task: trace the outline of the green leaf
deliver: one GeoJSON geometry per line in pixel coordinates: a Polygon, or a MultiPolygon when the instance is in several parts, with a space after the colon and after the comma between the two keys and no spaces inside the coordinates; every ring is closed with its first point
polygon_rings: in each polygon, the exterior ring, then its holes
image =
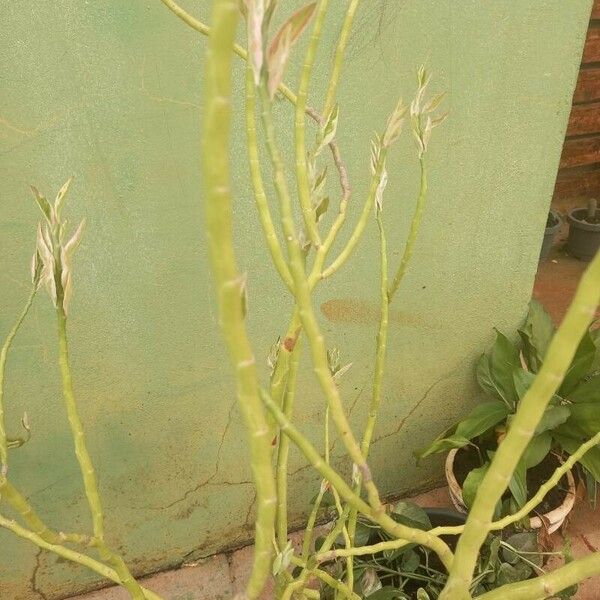
{"type": "Polygon", "coordinates": [[[324,196],[315,207],[315,221],[318,223],[322,217],[328,210],[330,200],[328,196],[324,196]]]}
{"type": "Polygon", "coordinates": [[[336,136],[339,116],[339,106],[336,104],[331,111],[322,127],[320,129],[317,136],[317,147],[314,153],[318,154],[323,148],[331,143],[336,136]]]}
{"type": "Polygon", "coordinates": [[[551,318],[544,308],[537,300],[533,299],[530,303],[528,314],[523,328],[518,331],[523,341],[523,353],[526,361],[531,370],[535,373],[538,371],[542,364],[549,345],[555,332],[555,328],[551,318]]]}
{"type": "Polygon", "coordinates": [[[407,526],[424,530],[428,530],[432,527],[429,518],[424,510],[420,507],[410,502],[400,501],[395,506],[391,515],[394,520],[407,526]]]}
{"type": "Polygon", "coordinates": [[[502,563],[498,570],[496,581],[496,585],[500,587],[507,584],[519,582],[520,578],[518,571],[514,567],[508,563],[502,563]]]}
{"type": "Polygon", "coordinates": [[[519,561],[519,553],[526,555],[526,558],[538,566],[542,566],[543,560],[543,556],[539,554],[540,549],[538,544],[537,533],[532,531],[524,531],[513,534],[504,542],[509,546],[514,549],[514,551],[504,546],[502,550],[503,559],[514,565],[519,561]]]}
{"type": "Polygon", "coordinates": [[[386,586],[368,596],[372,600],[385,600],[404,599],[408,597],[401,590],[390,586],[386,586]]]}
{"type": "Polygon", "coordinates": [[[416,600],[431,600],[431,599],[428,593],[427,593],[425,589],[422,588],[418,588],[416,596],[416,600]]]}
{"type": "Polygon", "coordinates": [[[421,561],[420,556],[415,550],[411,550],[405,553],[404,554],[401,561],[401,570],[407,573],[412,573],[416,571],[419,566],[421,561]]]}
{"type": "Polygon", "coordinates": [[[536,435],[547,431],[556,429],[560,425],[566,422],[571,415],[571,411],[569,407],[564,405],[548,405],[541,419],[536,428],[535,433],[536,435]]]}
{"type": "Polygon", "coordinates": [[[536,375],[521,368],[514,371],[513,376],[515,387],[519,400],[523,400],[522,399],[532,384],[535,379],[536,375]]]}
{"type": "Polygon", "coordinates": [[[369,544],[371,537],[373,533],[372,529],[359,520],[356,525],[355,538],[355,546],[364,546],[369,544]]]}
{"type": "Polygon", "coordinates": [[[30,186],[35,199],[37,204],[48,223],[51,223],[52,217],[52,209],[49,202],[47,200],[38,190],[35,186],[30,186]]]}
{"type": "Polygon", "coordinates": [[[514,382],[514,371],[520,368],[519,352],[516,346],[501,333],[497,331],[496,340],[489,354],[482,356],[477,367],[477,379],[480,386],[493,396],[503,401],[513,409],[516,405],[518,398],[514,382]]]}
{"type": "Polygon", "coordinates": [[[600,374],[599,374],[586,381],[578,385],[567,398],[572,402],[577,403],[591,403],[600,402],[600,374]]]}
{"type": "MultiPolygon", "coordinates": [[[[454,435],[452,436],[436,438],[428,447],[414,452],[414,456],[419,460],[433,454],[446,452],[452,449],[457,449],[469,445],[470,440],[466,438],[454,435]]],[[[443,436],[447,435],[448,430],[441,435],[443,436]]],[[[454,425],[451,429],[454,429],[454,425]]]]}
{"type": "Polygon", "coordinates": [[[470,440],[484,433],[506,418],[508,414],[508,409],[506,405],[499,401],[482,402],[475,407],[467,418],[462,421],[457,425],[455,435],[459,437],[466,438],[470,440]]]}
{"type": "Polygon", "coordinates": [[[565,377],[558,393],[564,397],[568,397],[570,393],[574,391],[579,381],[589,373],[596,355],[596,347],[592,338],[588,330],[582,339],[578,347],[570,367],[565,377]]]}
{"type": "Polygon", "coordinates": [[[267,53],[268,77],[268,87],[270,98],[273,98],[281,81],[289,58],[290,50],[309,23],[316,6],[316,1],[301,8],[292,14],[283,24],[272,40],[267,53]]]}
{"type": "Polygon", "coordinates": [[[576,404],[571,404],[569,408],[571,414],[567,424],[573,425],[585,433],[586,437],[590,437],[596,434],[600,429],[600,404],[594,403],[580,403],[576,404]]]}
{"type": "Polygon", "coordinates": [[[462,494],[464,503],[469,509],[472,505],[478,490],[491,463],[487,462],[482,466],[474,469],[469,472],[463,484],[462,494]]]}
{"type": "Polygon", "coordinates": [[[522,458],[518,463],[509,482],[509,489],[519,509],[523,507],[527,501],[526,465],[522,458]]]}
{"type": "Polygon", "coordinates": [[[444,432],[437,438],[426,448],[415,452],[415,456],[420,459],[433,454],[447,451],[453,448],[459,448],[468,445],[470,440],[484,433],[505,419],[508,414],[508,408],[502,401],[489,401],[477,405],[466,418],[457,424],[455,428],[451,427],[444,432]]]}
{"type": "Polygon", "coordinates": [[[547,455],[551,449],[552,437],[550,433],[547,431],[535,436],[534,436],[528,445],[523,455],[522,460],[528,469],[532,468],[539,464],[547,455]]]}
{"type": "Polygon", "coordinates": [[[595,329],[590,331],[590,335],[596,347],[596,355],[594,361],[592,365],[592,371],[600,370],[600,328],[595,329]]]}

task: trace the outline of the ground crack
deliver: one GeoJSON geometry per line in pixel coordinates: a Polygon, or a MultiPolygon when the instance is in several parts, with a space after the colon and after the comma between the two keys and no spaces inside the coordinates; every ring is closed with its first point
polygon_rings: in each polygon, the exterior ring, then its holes
{"type": "Polygon", "coordinates": [[[37,578],[38,572],[41,567],[40,560],[43,550],[41,547],[36,554],[36,562],[32,574],[30,578],[30,584],[32,591],[42,598],[42,600],[48,600],[48,598],[42,590],[38,587],[37,578]]]}

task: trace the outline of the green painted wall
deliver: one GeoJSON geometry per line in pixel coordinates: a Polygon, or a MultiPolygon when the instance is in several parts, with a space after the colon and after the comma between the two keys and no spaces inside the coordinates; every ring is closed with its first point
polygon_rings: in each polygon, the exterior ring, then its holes
{"type": "MultiPolygon", "coordinates": [[[[248,541],[251,534],[253,499],[242,427],[218,330],[203,241],[198,149],[204,41],[167,12],[158,0],[97,0],[90,2],[24,0],[3,3],[0,39],[0,283],[0,332],[6,332],[25,298],[38,211],[27,194],[30,182],[51,193],[73,172],[77,177],[68,211],[73,222],[86,215],[88,228],[76,262],[76,287],[71,326],[75,380],[106,507],[109,536],[138,572],[147,572],[248,541]]],[[[511,331],[523,314],[529,297],[592,0],[566,2],[465,0],[459,2],[366,0],[359,15],[340,96],[342,120],[340,142],[355,186],[349,221],[354,218],[365,194],[369,136],[382,126],[398,95],[412,96],[415,70],[424,58],[436,75],[434,89],[448,89],[451,116],[432,143],[431,199],[411,271],[393,309],[389,366],[384,405],[371,464],[384,492],[407,491],[430,484],[440,475],[437,462],[417,470],[410,452],[451,421],[474,397],[472,366],[475,355],[491,340],[493,325],[511,331]]],[[[7,385],[8,421],[13,431],[25,409],[33,427],[32,442],[12,456],[12,476],[51,524],[66,531],[90,525],[59,392],[52,311],[48,299],[40,295],[11,355],[7,385]]],[[[351,266],[320,288],[316,298],[326,333],[354,366],[341,387],[356,424],[365,415],[376,322],[377,252],[373,225],[351,266]]],[[[242,112],[237,112],[234,139],[236,222],[240,261],[249,275],[250,299],[249,325],[260,357],[284,329],[290,303],[265,254],[248,185],[243,146],[242,112]]],[[[0,532],[0,597],[13,600],[55,598],[95,583],[87,574],[0,532]]],[[[407,137],[392,157],[385,209],[393,258],[398,257],[411,215],[417,184],[413,144],[407,137]]],[[[318,442],[322,401],[308,370],[301,377],[298,422],[318,442]]],[[[295,452],[292,458],[292,521],[298,521],[317,485],[295,452]]],[[[317,69],[318,83],[324,80],[344,2],[336,2],[317,69]]],[[[283,128],[292,121],[288,104],[276,108],[283,128]]],[[[184,3],[206,18],[208,1],[184,3]]],[[[300,3],[286,0],[282,12],[300,3]]]]}

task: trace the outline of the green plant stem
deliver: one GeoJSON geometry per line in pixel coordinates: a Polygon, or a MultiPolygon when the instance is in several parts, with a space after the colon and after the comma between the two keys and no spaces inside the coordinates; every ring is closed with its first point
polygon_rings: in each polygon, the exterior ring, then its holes
{"type": "MultiPolygon", "coordinates": [[[[299,592],[308,582],[310,576],[313,575],[325,583],[333,589],[339,591],[343,596],[352,600],[360,600],[359,596],[353,592],[351,587],[333,578],[330,574],[323,570],[316,567],[309,569],[307,563],[303,559],[299,559],[296,557],[292,557],[292,563],[303,568],[302,572],[298,579],[300,584],[294,587],[292,591],[294,593],[299,592]]],[[[310,590],[303,590],[304,594],[310,590]]]]}
{"type": "Polygon", "coordinates": [[[263,401],[278,423],[282,433],[289,436],[316,470],[334,487],[345,501],[373,522],[378,524],[389,534],[395,537],[426,546],[435,552],[448,570],[452,562],[452,553],[446,544],[439,538],[425,531],[411,528],[398,523],[383,511],[377,510],[356,495],[344,480],[332,467],[327,464],[308,440],[288,421],[283,413],[266,394],[262,394],[263,401]]]}
{"type": "Polygon", "coordinates": [[[400,264],[391,284],[388,294],[390,302],[392,300],[400,285],[407,271],[408,266],[414,250],[414,247],[421,224],[423,212],[426,202],[428,186],[425,156],[420,157],[420,189],[414,215],[411,224],[409,233],[402,258],[400,264]]]}
{"type": "Polygon", "coordinates": [[[255,360],[247,335],[244,319],[244,281],[237,268],[233,244],[231,196],[229,181],[230,175],[228,146],[231,116],[231,57],[239,14],[238,0],[216,0],[213,4],[213,30],[209,40],[205,76],[206,91],[202,143],[202,163],[206,192],[206,225],[212,269],[216,281],[221,327],[235,372],[238,396],[248,433],[251,452],[251,462],[257,493],[257,512],[255,530],[255,552],[252,573],[246,589],[246,595],[251,600],[259,596],[269,575],[272,552],[276,506],[276,493],[271,458],[272,454],[270,432],[260,399],[255,360]]]}
{"type": "Polygon", "coordinates": [[[352,28],[352,26],[360,0],[351,0],[341,30],[336,49],[332,71],[327,91],[323,114],[328,115],[331,111],[335,103],[339,81],[348,41],[352,28]]]}
{"type": "Polygon", "coordinates": [[[315,373],[327,399],[333,421],[350,456],[362,474],[371,505],[379,512],[383,509],[368,466],[361,453],[360,448],[352,432],[342,404],[336,384],[329,370],[324,340],[312,307],[309,284],[305,273],[302,253],[293,220],[290,195],[285,178],[282,159],[277,145],[271,111],[271,106],[266,88],[261,85],[262,115],[267,145],[273,168],[273,177],[280,204],[281,219],[287,246],[291,272],[294,282],[295,296],[301,323],[309,344],[315,373]]]}
{"type": "Polygon", "coordinates": [[[295,594],[300,592],[304,587],[307,584],[310,573],[309,571],[303,571],[301,575],[297,579],[292,581],[288,584],[284,590],[280,600],[290,600],[295,594]]]}
{"type": "MultiPolygon", "coordinates": [[[[60,301],[56,312],[57,316],[59,349],[59,365],[62,381],[64,399],[69,423],[73,437],[76,455],[82,475],[87,499],[92,516],[94,536],[95,541],[101,544],[104,540],[104,520],[94,467],[85,442],[85,436],[74,393],[70,365],[67,332],[67,320],[60,301]]],[[[62,290],[58,294],[59,301],[62,297],[62,290]]]]}
{"type": "MultiPolygon", "coordinates": [[[[335,166],[338,171],[342,190],[342,200],[340,204],[340,213],[328,237],[329,241],[327,250],[322,253],[321,257],[323,261],[345,219],[346,213],[346,207],[350,197],[350,188],[347,171],[341,156],[337,143],[334,139],[329,145],[335,166]]],[[[188,25],[205,36],[210,36],[211,28],[191,15],[172,0],[161,0],[171,11],[188,25]]],[[[297,96],[286,84],[280,83],[278,90],[292,105],[297,106],[297,96]]],[[[323,123],[323,117],[312,107],[306,106],[305,113],[319,125],[323,123]]],[[[247,50],[234,43],[234,52],[247,63],[248,57],[247,50]]],[[[315,275],[315,282],[320,278],[320,270],[315,275]]]]}
{"type": "Polygon", "coordinates": [[[535,578],[506,585],[478,596],[476,600],[504,600],[508,598],[512,600],[541,600],[555,596],[561,591],[588,578],[600,573],[600,553],[596,552],[587,556],[573,561],[557,569],[535,578]]]}
{"type": "Polygon", "coordinates": [[[333,589],[341,593],[346,598],[353,600],[361,600],[360,596],[353,592],[351,586],[343,583],[343,582],[335,579],[328,573],[320,569],[313,569],[312,573],[318,578],[333,589]]]}
{"type": "Polygon", "coordinates": [[[17,320],[8,334],[0,351],[0,476],[6,475],[8,464],[8,451],[3,402],[4,394],[4,383],[6,363],[9,351],[15,337],[30,309],[37,291],[37,281],[32,287],[24,307],[17,320]]]}
{"type": "MultiPolygon", "coordinates": [[[[0,515],[0,526],[12,532],[19,537],[31,542],[40,548],[51,552],[64,559],[84,566],[115,583],[122,585],[123,583],[117,572],[113,569],[96,560],[88,556],[60,545],[51,544],[38,535],[22,527],[15,522],[0,515]]],[[[147,600],[163,600],[161,596],[145,588],[141,588],[143,593],[143,597],[147,600]]]]}
{"type": "MultiPolygon", "coordinates": [[[[165,6],[171,10],[176,16],[193,29],[206,36],[210,37],[212,31],[210,27],[189,13],[178,4],[172,0],[161,0],[165,6]]],[[[278,91],[294,105],[297,103],[297,95],[286,85],[282,83],[278,86],[278,91]]],[[[248,61],[248,55],[247,50],[235,42],[233,45],[233,52],[244,61],[248,61]]]]}
{"type": "Polygon", "coordinates": [[[299,202],[301,207],[308,238],[315,248],[319,247],[321,242],[311,198],[307,161],[306,136],[305,127],[308,93],[312,72],[328,7],[329,0],[319,0],[313,29],[301,72],[295,112],[295,153],[296,175],[299,202]]]}
{"type": "Polygon", "coordinates": [[[258,140],[255,117],[255,86],[252,68],[248,65],[246,71],[246,127],[248,146],[248,152],[250,171],[255,200],[258,210],[259,217],[268,248],[275,267],[287,288],[293,292],[293,281],[282,251],[275,229],[268,203],[261,172],[258,145],[258,140]]]}
{"type": "Polygon", "coordinates": [[[458,542],[455,558],[449,574],[449,579],[439,600],[462,600],[469,597],[469,587],[479,550],[490,528],[495,507],[505,489],[547,406],[562,381],[580,342],[595,314],[600,298],[600,253],[598,253],[582,277],[574,298],[561,325],[552,340],[541,368],[531,386],[521,401],[507,434],[498,448],[476,496],[463,533],[458,542]]]}
{"type": "MultiPolygon", "coordinates": [[[[385,360],[387,348],[387,341],[389,317],[387,245],[381,211],[376,208],[376,218],[378,227],[380,244],[380,320],[377,338],[374,376],[372,393],[367,420],[361,444],[361,450],[364,457],[368,459],[372,439],[380,407],[382,386],[385,367],[385,360]]],[[[354,544],[358,513],[356,509],[351,509],[349,519],[348,529],[352,547],[354,544]]],[[[355,493],[360,496],[361,486],[360,479],[355,486],[355,493]]],[[[348,556],[349,566],[352,569],[352,556],[348,556]]]]}
{"type": "Polygon", "coordinates": [[[308,559],[313,539],[314,530],[319,510],[321,506],[324,495],[327,489],[326,483],[324,480],[321,484],[320,488],[313,506],[309,515],[303,538],[301,554],[303,560],[307,561],[308,559]]]}
{"type": "MultiPolygon", "coordinates": [[[[374,205],[377,192],[385,166],[386,155],[387,155],[386,149],[382,148],[379,157],[374,174],[372,177],[369,192],[365,202],[359,219],[346,244],[340,253],[336,258],[320,275],[321,279],[329,277],[339,270],[352,254],[356,246],[360,240],[368,223],[369,217],[374,205]]],[[[331,231],[336,233],[327,237],[325,247],[331,237],[331,244],[332,244],[343,221],[339,225],[336,230],[337,222],[337,218],[331,231]]]]}
{"type": "MultiPolygon", "coordinates": [[[[549,479],[540,485],[535,495],[518,511],[490,524],[489,532],[502,530],[528,516],[543,500],[549,491],[555,487],[566,473],[590,450],[600,444],[600,432],[584,443],[559,466],[555,470],[549,479]]],[[[318,562],[325,562],[340,557],[369,555],[385,551],[398,549],[407,544],[406,540],[389,540],[376,544],[348,549],[337,549],[332,551],[320,552],[317,556],[318,562]]],[[[430,530],[431,534],[436,536],[449,535],[460,535],[464,530],[464,526],[456,526],[438,527],[430,530]]]]}
{"type": "MultiPolygon", "coordinates": [[[[280,435],[277,454],[276,463],[277,507],[277,519],[276,523],[277,539],[281,550],[287,544],[288,531],[287,508],[287,482],[290,445],[288,437],[280,435]]],[[[297,338],[289,360],[289,367],[287,381],[282,409],[288,419],[292,418],[295,399],[297,377],[300,358],[300,339],[297,338]]],[[[292,319],[288,334],[294,335],[297,328],[298,320],[297,313],[292,319]]],[[[284,347],[280,351],[280,353],[289,353],[284,347]]]]}
{"type": "Polygon", "coordinates": [[[94,467],[86,445],[83,425],[80,419],[73,388],[70,366],[67,333],[67,319],[63,307],[63,293],[60,277],[56,276],[57,300],[57,314],[59,349],[59,364],[63,388],[63,396],[75,447],[75,452],[82,476],[86,495],[92,517],[94,536],[92,542],[98,549],[101,558],[112,566],[119,576],[121,583],[135,600],[143,600],[144,596],[140,586],[135,580],[121,557],[110,549],[107,545],[104,538],[104,519],[94,467]]]}
{"type": "Polygon", "coordinates": [[[8,503],[21,517],[33,533],[48,543],[56,545],[66,542],[81,544],[87,544],[91,540],[86,536],[75,534],[58,533],[51,530],[40,518],[20,492],[11,484],[7,478],[0,477],[0,498],[8,503]]]}

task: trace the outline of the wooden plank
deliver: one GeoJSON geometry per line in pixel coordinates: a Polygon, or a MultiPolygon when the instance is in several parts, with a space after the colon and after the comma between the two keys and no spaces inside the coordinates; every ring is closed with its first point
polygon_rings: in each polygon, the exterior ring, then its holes
{"type": "Polygon", "coordinates": [[[582,63],[585,64],[596,62],[600,62],[600,27],[591,26],[588,31],[583,53],[582,63]]]}
{"type": "Polygon", "coordinates": [[[600,68],[588,68],[580,71],[573,99],[573,103],[590,102],[600,99],[600,68]]]}
{"type": "Polygon", "coordinates": [[[600,19],[600,0],[595,0],[594,3],[592,10],[591,18],[594,19],[600,19]]]}
{"type": "Polygon", "coordinates": [[[554,197],[563,199],[581,197],[600,197],[600,168],[580,167],[582,168],[564,169],[559,170],[554,192],[554,197]]]}
{"type": "Polygon", "coordinates": [[[600,163],[600,135],[587,138],[567,139],[564,144],[560,164],[560,168],[566,168],[582,166],[600,163]]]}
{"type": "Polygon", "coordinates": [[[600,102],[590,103],[591,104],[577,105],[573,106],[569,119],[569,123],[567,129],[567,136],[580,135],[584,135],[600,133],[600,102]]]}

